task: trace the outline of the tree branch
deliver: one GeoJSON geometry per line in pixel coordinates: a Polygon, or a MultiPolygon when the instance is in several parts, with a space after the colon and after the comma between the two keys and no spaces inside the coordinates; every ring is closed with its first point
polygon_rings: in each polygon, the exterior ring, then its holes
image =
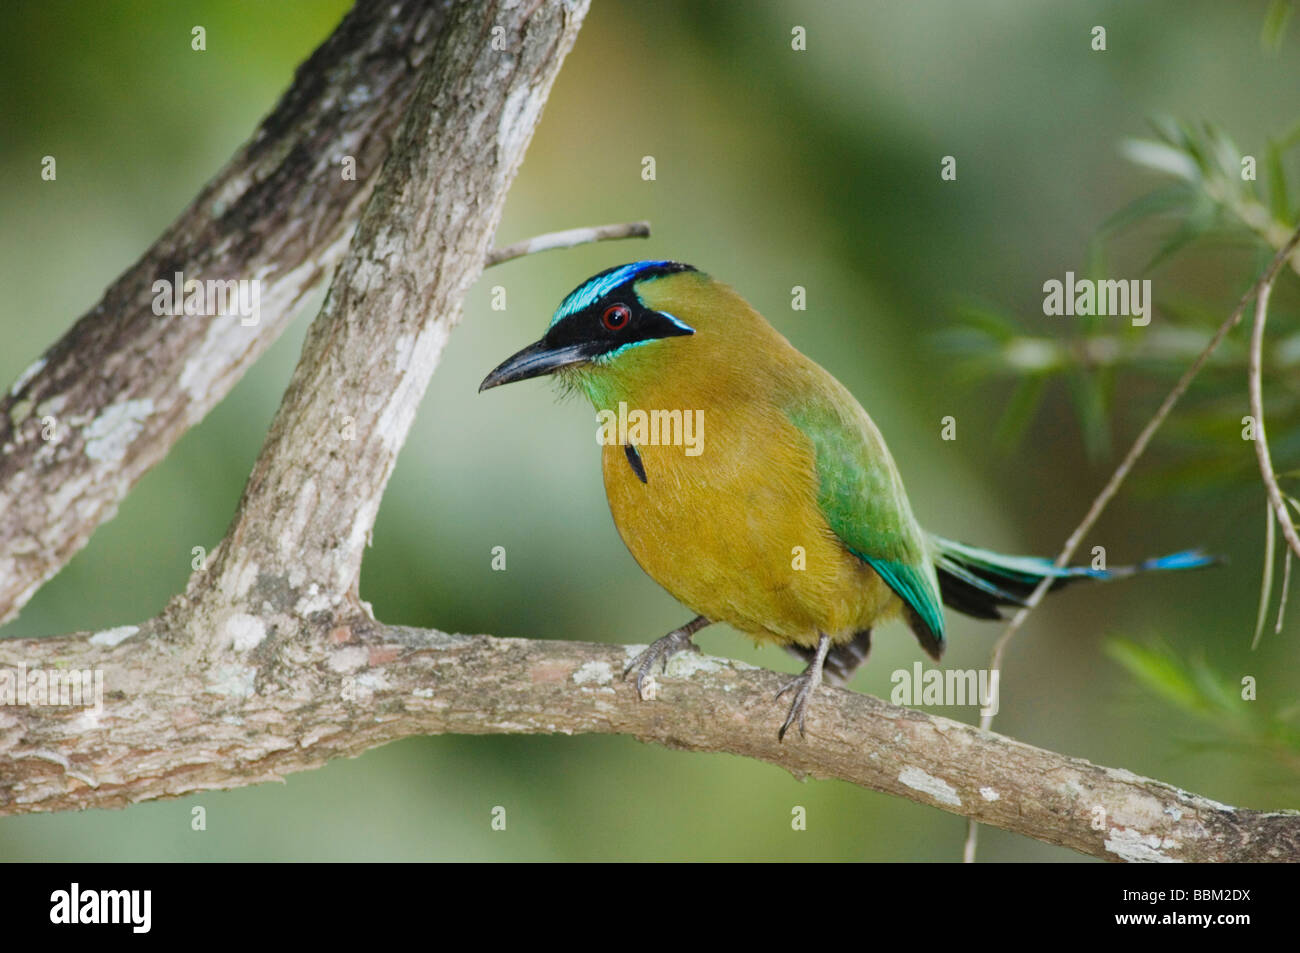
{"type": "MultiPolygon", "coordinates": [[[[1249,351],[1248,378],[1248,392],[1251,413],[1255,419],[1255,451],[1262,479],[1271,508],[1291,552],[1300,556],[1300,538],[1277,479],[1272,463],[1265,429],[1262,387],[1262,361],[1263,343],[1269,302],[1273,285],[1285,260],[1300,241],[1298,230],[1272,264],[1257,288],[1255,312],[1249,351]]],[[[1273,550],[1269,547],[1270,558],[1273,550]]]]}
{"type": "Polygon", "coordinates": [[[319,316],[311,326],[298,364],[249,481],[233,525],[185,607],[197,639],[221,640],[250,615],[245,606],[274,605],[297,616],[361,606],[357,590],[361,561],[389,475],[452,328],[459,321],[461,299],[480,274],[510,186],[558,70],[574,40],[587,6],[582,2],[545,4],[534,13],[516,4],[468,3],[457,6],[430,61],[319,316]]]}
{"type": "Polygon", "coordinates": [[[732,753],[773,763],[800,777],[839,778],[1104,859],[1155,861],[1300,861],[1300,814],[1238,810],[1139,776],[1046,751],[974,727],[848,691],[823,687],[810,714],[807,739],[776,741],[781,711],[772,699],[781,676],[734,661],[686,653],[672,660],[653,701],[641,701],[619,673],[641,647],[458,635],[379,624],[362,615],[268,641],[251,651],[218,653],[191,668],[177,668],[175,646],[185,638],[156,619],[116,645],[124,631],[0,645],[0,664],[104,670],[108,691],[102,712],[0,707],[0,815],[129,805],[142,800],[249,785],[316,767],[406,736],[437,734],[622,734],[684,750],[732,753]]]}
{"type": "Polygon", "coordinates": [[[549,233],[525,240],[490,252],[486,261],[486,266],[493,266],[518,258],[544,251],[565,249],[588,243],[637,237],[650,237],[650,223],[642,222],[587,227],[549,233]]]}
{"type": "Polygon", "coordinates": [[[298,70],[292,85],[252,137],[147,252],[108,288],[101,301],[24,373],[0,403],[0,623],[7,620],[84,545],[99,524],[111,518],[130,488],[215,406],[287,326],[310,293],[341,257],[425,63],[442,31],[451,0],[360,0],[332,35],[298,70]],[[260,280],[260,314],[256,325],[245,325],[237,315],[156,315],[154,281],[173,281],[178,272],[187,280],[260,280]],[[343,177],[343,157],[355,158],[356,180],[343,177]],[[54,418],[53,440],[43,439],[48,417],[54,418]]]}

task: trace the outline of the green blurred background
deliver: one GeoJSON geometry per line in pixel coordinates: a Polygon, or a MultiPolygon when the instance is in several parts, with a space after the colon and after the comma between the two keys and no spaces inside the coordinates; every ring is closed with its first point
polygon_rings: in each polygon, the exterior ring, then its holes
{"type": "MultiPolygon", "coordinates": [[[[956,380],[935,341],[963,299],[987,300],[1042,323],[1041,308],[1043,280],[1083,269],[1087,242],[1104,218],[1152,185],[1115,148],[1157,112],[1221,121],[1247,151],[1296,118],[1296,36],[1271,57],[1259,45],[1265,3],[1172,2],[661,2],[596,0],[508,199],[500,242],[583,224],[650,218],[654,238],[536,256],[488,271],[472,292],[390,484],[363,569],[362,594],[385,621],[530,638],[646,642],[684,621],[688,613],[640,572],[617,538],[604,502],[590,411],[536,381],[478,396],[483,373],[540,333],[560,296],[600,268],[645,256],[684,259],[736,285],[790,340],[850,386],[887,436],[922,523],[942,534],[1008,550],[1054,554],[1114,465],[1115,456],[1089,457],[1067,396],[1055,393],[1014,451],[992,439],[1010,388],[956,380]],[[941,156],[957,156],[958,181],[939,181],[941,156]],[[1108,51],[1089,50],[1092,25],[1107,26],[1108,51]],[[508,572],[489,570],[494,545],[508,548],[508,572]],[[791,311],[791,286],[807,287],[808,311],[791,311]],[[956,415],[958,440],[941,441],[939,420],[956,415]],[[807,28],[807,52],[791,51],[791,26],[807,28]],[[507,288],[508,310],[490,309],[492,286],[507,288]],[[640,179],[642,156],[657,158],[657,181],[640,179]]],[[[606,737],[414,738],[275,784],[105,812],[0,819],[0,859],[805,859],[952,860],[960,858],[965,820],[836,781],[799,783],[777,768],[729,756],[688,754],[606,737]],[[508,831],[490,831],[492,806],[508,808],[508,831]],[[807,807],[808,830],[791,831],[792,806],[807,807]],[[190,831],[193,806],[207,808],[207,831],[190,831]]],[[[270,109],[300,61],[332,30],[348,2],[152,2],[10,4],[0,43],[0,381],[13,381],[149,245],[270,109]],[[58,182],[40,181],[40,156],[57,156],[58,182]],[[206,26],[208,52],[190,52],[189,29],[206,26]]],[[[1297,697],[1294,629],[1248,651],[1259,585],[1263,508],[1260,494],[1174,495],[1135,485],[1114,504],[1092,537],[1116,562],[1198,544],[1231,557],[1210,575],[1155,578],[1058,595],[1036,613],[1008,655],[997,729],[1029,743],[1143,773],[1237,806],[1297,807],[1296,776],[1255,745],[1226,742],[1140,686],[1102,650],[1108,635],[1162,643],[1231,675],[1256,675],[1262,701],[1297,697]]],[[[123,504],[120,511],[0,635],[32,636],[129,623],[153,615],[186,582],[193,545],[213,546],[223,533],[294,363],[313,307],[123,504]]],[[[1222,313],[1244,287],[1250,260],[1215,255],[1160,271],[1156,297],[1185,281],[1222,313]]],[[[891,673],[921,657],[911,634],[887,627],[854,688],[888,697],[891,673]]],[[[951,616],[951,667],[982,668],[1000,627],[951,616]]],[[[990,829],[981,837],[982,860],[1069,861],[1078,855],[990,829]]],[[[718,626],[700,636],[705,650],[792,672],[795,661],[718,626]]],[[[1116,444],[1126,446],[1160,388],[1137,380],[1117,396],[1116,444]]],[[[1151,250],[1140,244],[1113,257],[1116,275],[1135,276],[1151,250]]]]}

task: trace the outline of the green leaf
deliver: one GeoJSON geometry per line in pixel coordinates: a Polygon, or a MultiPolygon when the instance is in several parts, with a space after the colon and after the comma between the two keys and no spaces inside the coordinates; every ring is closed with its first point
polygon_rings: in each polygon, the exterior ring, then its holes
{"type": "Polygon", "coordinates": [[[1293,9],[1292,0],[1272,0],[1266,12],[1261,33],[1261,45],[1266,52],[1276,53],[1280,47],[1293,9]]]}
{"type": "Polygon", "coordinates": [[[1185,183],[1175,183],[1142,195],[1108,217],[1098,229],[1098,234],[1104,236],[1117,234],[1146,219],[1190,209],[1195,197],[1195,191],[1185,183]]]}
{"type": "Polygon", "coordinates": [[[1184,151],[1188,149],[1192,136],[1191,130],[1185,123],[1168,115],[1156,115],[1148,118],[1148,122],[1159,138],[1166,144],[1184,151]]]}
{"type": "Polygon", "coordinates": [[[1155,650],[1125,639],[1111,638],[1105,644],[1105,652],[1121,665],[1140,682],[1180,709],[1199,715],[1206,714],[1208,707],[1193,680],[1177,660],[1166,653],[1155,650]]]}
{"type": "Polygon", "coordinates": [[[1277,140],[1281,152],[1285,153],[1300,143],[1300,121],[1297,121],[1292,127],[1277,140]]]}
{"type": "Polygon", "coordinates": [[[1198,182],[1201,178],[1199,164],[1184,151],[1168,144],[1152,140],[1128,139],[1120,142],[1120,151],[1129,161],[1147,168],[1182,179],[1190,183],[1198,182]]]}
{"type": "Polygon", "coordinates": [[[1239,688],[1219,675],[1200,656],[1192,660],[1191,676],[1204,704],[1226,716],[1242,722],[1249,722],[1248,713],[1244,707],[1239,688]]]}
{"type": "Polygon", "coordinates": [[[1256,625],[1251,645],[1252,651],[1257,647],[1265,624],[1272,587],[1275,558],[1275,515],[1270,503],[1266,503],[1266,522],[1265,555],[1261,585],[1261,592],[1256,625]]]}
{"type": "Polygon", "coordinates": [[[992,306],[976,302],[962,302],[956,309],[956,317],[966,325],[984,332],[996,341],[1003,342],[1017,334],[1019,329],[1015,320],[1009,315],[992,306]]]}
{"type": "Polygon", "coordinates": [[[1204,125],[1207,157],[1213,161],[1213,167],[1227,182],[1235,190],[1240,191],[1242,184],[1240,173],[1242,155],[1228,133],[1216,124],[1206,121],[1204,125]]]}
{"type": "Polygon", "coordinates": [[[1108,377],[1104,372],[1092,373],[1076,369],[1067,377],[1084,438],[1085,451],[1089,459],[1094,462],[1105,457],[1110,451],[1110,427],[1107,415],[1106,384],[1108,377]]]}
{"type": "Polygon", "coordinates": [[[1279,222],[1288,223],[1292,221],[1289,203],[1286,174],[1282,158],[1282,150],[1277,142],[1270,140],[1266,152],[1266,160],[1268,183],[1269,208],[1272,215],[1279,222]]]}
{"type": "Polygon", "coordinates": [[[1005,447],[1012,448],[1020,443],[1039,406],[1048,379],[1048,375],[1038,374],[1024,378],[1016,388],[999,422],[995,436],[996,440],[1005,447]]]}
{"type": "Polygon", "coordinates": [[[1001,357],[1006,367],[1018,376],[1030,375],[1035,376],[1050,374],[1065,368],[1069,362],[1064,348],[1055,339],[1039,336],[1018,336],[1006,342],[1001,351],[1001,357]]]}
{"type": "Polygon", "coordinates": [[[1202,202],[1194,207],[1181,225],[1161,246],[1156,253],[1146,264],[1142,270],[1142,274],[1148,274],[1166,259],[1209,233],[1213,227],[1215,217],[1212,209],[1202,202]]]}

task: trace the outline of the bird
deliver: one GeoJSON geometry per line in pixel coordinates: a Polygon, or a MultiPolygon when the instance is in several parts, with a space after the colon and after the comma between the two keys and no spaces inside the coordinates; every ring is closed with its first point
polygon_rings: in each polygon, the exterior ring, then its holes
{"type": "Polygon", "coordinates": [[[938,662],[946,645],[944,606],[979,619],[1001,619],[1004,608],[1021,607],[1044,578],[1055,588],[1083,579],[1108,580],[1148,571],[1198,568],[1214,561],[1199,550],[1187,550],[1122,568],[1058,567],[1046,558],[1005,555],[924,532],[915,517],[896,464],[873,420],[843,384],[796,348],[734,289],[691,265],[669,260],[644,260],[612,267],[584,281],[561,301],[541,339],[506,359],[485,377],[478,390],[552,374],[564,388],[587,396],[598,414],[604,489],[617,532],[640,567],[695,617],[653,642],[626,667],[642,700],[655,665],[694,645],[693,634],[710,624],[724,622],[759,642],[780,645],[807,664],[801,674],[782,683],[776,697],[792,696],[778,739],[796,725],[803,737],[813,695],[823,682],[843,686],[867,658],[874,629],[891,619],[904,621],[928,655],[938,662]]]}

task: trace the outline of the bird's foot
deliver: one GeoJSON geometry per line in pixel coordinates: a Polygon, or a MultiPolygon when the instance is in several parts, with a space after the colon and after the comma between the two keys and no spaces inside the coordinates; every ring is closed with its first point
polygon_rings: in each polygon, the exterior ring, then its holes
{"type": "Polygon", "coordinates": [[[776,694],[778,700],[789,691],[794,691],[794,696],[787,716],[778,733],[778,740],[782,741],[791,726],[797,724],[801,738],[806,736],[805,721],[811,697],[823,679],[823,666],[830,647],[830,638],[822,633],[815,656],[805,671],[801,674],[784,682],[776,694]]]}
{"type": "Polygon", "coordinates": [[[683,626],[656,640],[628,664],[623,673],[625,680],[631,673],[636,672],[636,686],[639,698],[646,699],[647,681],[651,676],[656,661],[662,661],[662,671],[666,671],[669,659],[678,652],[688,648],[698,653],[700,649],[692,640],[693,634],[710,623],[702,616],[698,616],[683,626]]]}
{"type": "Polygon", "coordinates": [[[786,733],[791,726],[797,724],[800,736],[805,737],[805,719],[811,697],[815,690],[822,682],[821,671],[814,673],[808,671],[783,683],[776,696],[777,699],[793,689],[795,694],[787,716],[778,733],[779,740],[783,741],[786,733]]]}

